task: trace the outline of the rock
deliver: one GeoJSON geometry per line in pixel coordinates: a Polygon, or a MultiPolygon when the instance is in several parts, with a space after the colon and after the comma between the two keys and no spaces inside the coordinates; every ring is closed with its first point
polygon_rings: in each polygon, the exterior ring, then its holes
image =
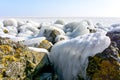
{"type": "Polygon", "coordinates": [[[40,24],[36,22],[30,20],[25,22],[28,23],[32,24],[32,26],[37,28],[40,27],[40,24]]]}
{"type": "Polygon", "coordinates": [[[46,39],[54,44],[55,42],[55,38],[59,35],[65,35],[64,31],[60,29],[53,26],[45,26],[43,27],[42,27],[38,35],[38,37],[42,36],[46,37],[46,39]]]}
{"type": "Polygon", "coordinates": [[[62,20],[56,20],[54,24],[59,24],[64,25],[66,23],[62,20]]]}
{"type": "Polygon", "coordinates": [[[112,42],[110,46],[101,53],[97,54],[93,57],[89,57],[89,61],[87,69],[87,75],[89,76],[90,80],[120,80],[120,52],[119,54],[120,50],[117,48],[116,43],[112,42]]]}
{"type": "Polygon", "coordinates": [[[40,76],[43,72],[46,72],[51,73],[45,69],[50,67],[49,64],[48,58],[46,53],[41,52],[37,52],[30,50],[25,46],[19,43],[16,43],[10,40],[11,39],[4,38],[0,38],[0,80],[35,80],[36,76],[40,76]]]}
{"type": "Polygon", "coordinates": [[[49,52],[51,48],[52,48],[53,44],[47,40],[44,40],[40,42],[38,48],[43,48],[48,50],[49,52]]]}
{"type": "Polygon", "coordinates": [[[11,26],[18,27],[17,20],[13,19],[7,19],[3,21],[4,26],[6,27],[7,26],[11,26]]]}
{"type": "Polygon", "coordinates": [[[111,40],[112,41],[116,43],[118,48],[120,49],[120,27],[119,29],[117,28],[116,28],[111,31],[107,32],[107,36],[109,36],[111,40]]]}
{"type": "Polygon", "coordinates": [[[31,31],[32,32],[34,36],[38,34],[39,32],[39,30],[35,27],[34,26],[34,25],[30,23],[28,23],[24,24],[24,25],[19,27],[18,29],[19,33],[25,33],[27,31],[31,31]]]}
{"type": "Polygon", "coordinates": [[[64,30],[66,34],[67,32],[68,35],[67,36],[74,38],[80,35],[87,34],[90,32],[88,28],[89,26],[90,25],[86,25],[84,22],[80,21],[82,22],[75,22],[69,23],[64,26],[64,30]],[[68,33],[69,31],[69,34],[68,33]]]}
{"type": "Polygon", "coordinates": [[[82,78],[86,80],[89,80],[86,74],[86,70],[88,63],[88,57],[90,56],[94,56],[99,53],[103,52],[105,49],[109,47],[111,41],[110,41],[109,37],[107,37],[105,33],[90,33],[92,34],[88,34],[80,36],[70,40],[67,40],[56,43],[52,48],[49,54],[49,57],[50,61],[53,65],[56,72],[58,76],[58,80],[78,80],[78,75],[82,78]]]}

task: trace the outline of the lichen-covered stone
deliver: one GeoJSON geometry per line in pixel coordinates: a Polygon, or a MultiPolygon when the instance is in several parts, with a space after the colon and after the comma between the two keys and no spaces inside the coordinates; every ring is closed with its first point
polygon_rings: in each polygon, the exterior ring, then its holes
{"type": "Polygon", "coordinates": [[[90,80],[120,80],[120,54],[119,52],[120,50],[117,48],[116,43],[112,42],[110,46],[101,53],[98,54],[93,57],[89,57],[89,63],[87,69],[87,75],[89,76],[90,80]]]}
{"type": "Polygon", "coordinates": [[[44,41],[41,41],[38,47],[40,48],[44,48],[48,50],[49,51],[53,45],[52,44],[52,43],[47,40],[42,40],[44,41]]]}
{"type": "Polygon", "coordinates": [[[34,77],[40,75],[44,69],[43,68],[48,66],[49,64],[48,58],[46,53],[40,52],[39,53],[34,51],[29,50],[27,47],[19,43],[20,42],[16,43],[14,42],[9,39],[5,38],[0,38],[0,80],[35,80],[34,77]]]}
{"type": "Polygon", "coordinates": [[[109,31],[107,34],[107,36],[109,36],[111,40],[112,41],[116,43],[118,48],[120,49],[120,30],[118,29],[114,29],[116,30],[109,31]]]}

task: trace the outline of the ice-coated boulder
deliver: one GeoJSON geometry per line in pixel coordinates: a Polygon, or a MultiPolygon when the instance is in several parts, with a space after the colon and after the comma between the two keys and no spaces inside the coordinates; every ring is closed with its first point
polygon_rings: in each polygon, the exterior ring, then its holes
{"type": "Polygon", "coordinates": [[[24,24],[26,23],[23,21],[19,20],[17,21],[18,27],[25,25],[24,24]]]}
{"type": "Polygon", "coordinates": [[[26,30],[26,31],[18,33],[17,36],[18,37],[30,37],[34,36],[34,33],[32,31],[26,30]]]}
{"type": "Polygon", "coordinates": [[[37,35],[39,32],[39,30],[30,23],[26,23],[25,25],[19,27],[18,30],[20,33],[23,32],[25,32],[29,30],[30,31],[34,33],[33,35],[37,35]]]}
{"type": "Polygon", "coordinates": [[[40,31],[38,35],[38,36],[42,36],[46,37],[46,39],[53,43],[55,43],[55,38],[59,35],[65,35],[64,31],[63,30],[53,26],[45,26],[41,27],[40,31]]]}
{"type": "Polygon", "coordinates": [[[80,21],[82,22],[73,22],[69,23],[64,26],[64,30],[67,35],[74,38],[75,37],[80,36],[78,35],[88,34],[90,32],[88,28],[90,26],[85,24],[87,23],[80,21]],[[68,33],[69,33],[69,34],[68,35],[68,33]]]}
{"type": "Polygon", "coordinates": [[[80,36],[70,40],[62,41],[57,43],[53,46],[49,55],[49,58],[54,67],[54,68],[56,71],[58,75],[58,80],[78,80],[78,75],[82,78],[86,80],[88,79],[87,75],[86,74],[86,69],[88,65],[88,57],[93,56],[99,53],[104,51],[105,49],[109,47],[111,41],[110,41],[109,37],[107,37],[105,33],[90,33],[92,34],[88,34],[80,36]]]}
{"type": "Polygon", "coordinates": [[[56,20],[54,24],[59,24],[64,25],[66,23],[62,20],[56,20]]]}
{"type": "Polygon", "coordinates": [[[25,22],[28,23],[32,24],[32,26],[37,28],[40,27],[40,23],[38,23],[30,20],[25,22]]]}
{"type": "Polygon", "coordinates": [[[7,26],[11,26],[18,27],[17,20],[12,18],[11,19],[7,19],[3,21],[4,26],[6,27],[7,26]]]}

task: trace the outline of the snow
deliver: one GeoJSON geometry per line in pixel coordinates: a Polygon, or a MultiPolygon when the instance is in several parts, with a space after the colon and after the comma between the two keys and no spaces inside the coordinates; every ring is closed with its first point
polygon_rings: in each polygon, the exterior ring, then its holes
{"type": "Polygon", "coordinates": [[[59,76],[58,76],[60,80],[72,80],[76,79],[76,75],[79,73],[85,79],[87,78],[86,73],[87,62],[87,58],[90,56],[93,56],[98,53],[103,51],[105,49],[110,45],[110,41],[109,37],[105,36],[108,31],[113,31],[120,32],[120,19],[116,18],[71,18],[58,18],[60,19],[52,18],[47,18],[43,19],[39,18],[29,18],[29,20],[25,18],[4,18],[2,21],[0,18],[0,37],[7,37],[16,42],[20,41],[30,49],[39,52],[44,52],[48,54],[51,62],[54,66],[54,68],[59,76]],[[59,32],[61,34],[54,37],[56,42],[52,49],[50,53],[45,49],[41,48],[37,48],[40,42],[43,40],[47,39],[47,40],[53,36],[50,36],[50,35],[53,30],[55,30],[59,32]],[[90,29],[96,30],[96,33],[90,33],[90,29]],[[7,30],[8,32],[9,33],[5,33],[4,30],[7,30]]]}
{"type": "Polygon", "coordinates": [[[37,52],[43,52],[48,54],[49,53],[46,49],[42,48],[29,47],[28,46],[29,49],[37,52]]]}
{"type": "Polygon", "coordinates": [[[17,20],[12,18],[11,19],[7,19],[3,21],[3,23],[5,27],[8,26],[12,26],[17,27],[18,25],[17,24],[17,20]]]}
{"type": "Polygon", "coordinates": [[[88,64],[88,57],[90,56],[94,56],[94,55],[103,51],[110,45],[110,41],[109,37],[107,37],[105,33],[90,33],[92,34],[88,34],[81,36],[75,38],[70,40],[62,41],[54,45],[49,55],[49,58],[51,62],[54,66],[54,68],[56,71],[58,75],[59,79],[60,80],[75,80],[77,79],[77,75],[80,74],[82,74],[79,76],[81,76],[86,80],[87,76],[86,75],[86,68],[88,64]]]}
{"type": "Polygon", "coordinates": [[[34,47],[38,47],[39,43],[47,38],[43,37],[36,37],[38,38],[33,38],[25,40],[23,43],[24,45],[34,47]]]}
{"type": "Polygon", "coordinates": [[[75,22],[69,23],[68,24],[64,26],[64,31],[68,34],[66,35],[74,38],[80,35],[87,34],[89,33],[89,28],[88,30],[89,25],[87,23],[83,21],[79,22],[75,22]],[[68,33],[69,31],[69,35],[68,33]]]}

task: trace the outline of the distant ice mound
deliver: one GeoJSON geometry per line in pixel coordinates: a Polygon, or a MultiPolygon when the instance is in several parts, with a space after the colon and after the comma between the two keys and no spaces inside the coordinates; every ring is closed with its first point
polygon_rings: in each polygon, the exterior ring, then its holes
{"type": "Polygon", "coordinates": [[[8,26],[12,26],[17,27],[18,26],[17,21],[16,19],[10,18],[12,19],[7,19],[3,21],[3,23],[5,27],[8,26]]]}
{"type": "Polygon", "coordinates": [[[94,29],[94,27],[92,23],[90,21],[84,20],[85,21],[77,22],[73,22],[69,23],[64,26],[64,30],[66,34],[67,35],[74,38],[74,37],[78,37],[77,36],[90,33],[90,30],[93,29],[94,29]]]}
{"type": "Polygon", "coordinates": [[[90,33],[92,34],[88,34],[80,36],[70,40],[64,41],[58,42],[60,43],[55,44],[51,50],[50,55],[49,53],[49,58],[54,67],[54,68],[56,71],[58,75],[59,80],[77,80],[77,75],[80,74],[80,76],[86,80],[87,80],[86,77],[87,79],[86,73],[86,69],[88,65],[88,58],[89,56],[93,56],[98,53],[102,52],[109,46],[111,41],[110,41],[109,37],[106,36],[106,33],[90,33]]]}
{"type": "Polygon", "coordinates": [[[64,25],[66,23],[62,20],[56,20],[54,24],[59,24],[64,25]]]}
{"type": "Polygon", "coordinates": [[[18,36],[22,36],[21,34],[26,34],[24,35],[23,36],[28,36],[26,35],[30,36],[34,36],[38,34],[39,32],[38,28],[34,25],[30,23],[27,23],[23,25],[18,28],[19,33],[18,36]]]}

